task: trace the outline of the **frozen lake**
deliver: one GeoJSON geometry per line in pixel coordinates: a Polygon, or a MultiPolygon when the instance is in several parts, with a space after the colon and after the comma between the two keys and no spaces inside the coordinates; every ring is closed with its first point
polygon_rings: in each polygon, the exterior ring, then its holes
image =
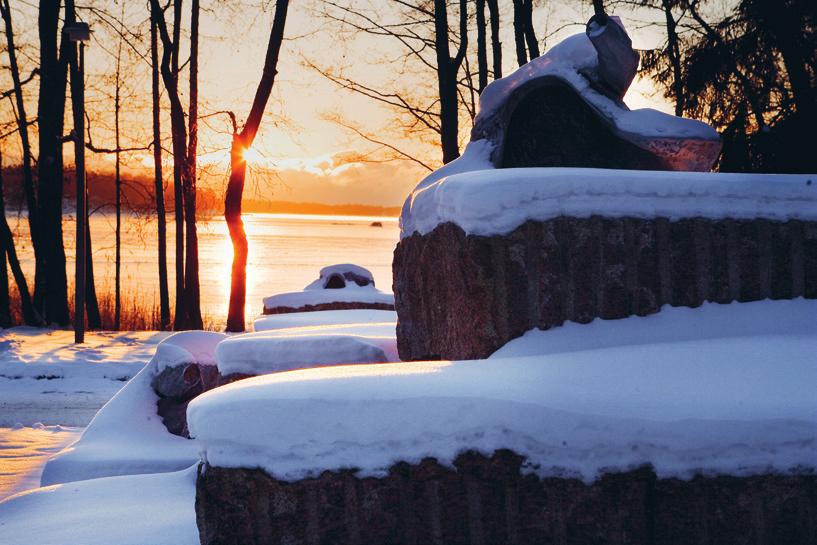
{"type": "MultiPolygon", "coordinates": [[[[321,267],[331,264],[349,262],[371,269],[380,290],[391,291],[391,267],[393,250],[400,236],[396,218],[349,216],[319,216],[272,214],[246,214],[244,218],[249,245],[248,279],[246,316],[250,320],[260,313],[262,297],[285,291],[299,290],[316,278],[321,267]],[[372,222],[380,222],[383,227],[371,227],[372,222]]],[[[229,294],[232,248],[223,217],[198,222],[202,311],[215,326],[224,325],[229,294]]],[[[123,243],[122,292],[159,304],[156,221],[129,216],[123,218],[123,243]]],[[[113,291],[114,279],[114,215],[94,214],[91,218],[95,271],[98,292],[113,291]]],[[[17,245],[29,282],[33,283],[33,256],[25,218],[9,217],[10,224],[17,235],[17,245]]],[[[73,270],[74,236],[75,223],[69,218],[63,225],[70,283],[73,270]]],[[[174,284],[174,228],[172,217],[168,216],[168,264],[171,298],[174,284]]]]}

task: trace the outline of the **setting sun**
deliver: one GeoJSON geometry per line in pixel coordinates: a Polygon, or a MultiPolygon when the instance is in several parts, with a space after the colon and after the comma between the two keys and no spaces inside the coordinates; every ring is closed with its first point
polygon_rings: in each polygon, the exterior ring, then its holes
{"type": "Polygon", "coordinates": [[[249,164],[258,164],[264,161],[263,155],[254,148],[250,147],[251,148],[245,148],[242,153],[242,156],[245,162],[249,164]]]}

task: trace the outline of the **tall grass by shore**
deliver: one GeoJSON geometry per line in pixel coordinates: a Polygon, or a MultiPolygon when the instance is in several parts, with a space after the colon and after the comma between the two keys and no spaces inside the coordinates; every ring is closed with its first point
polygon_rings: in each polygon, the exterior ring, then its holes
{"type": "MultiPolygon", "coordinates": [[[[137,292],[126,291],[121,294],[120,331],[157,331],[162,330],[160,316],[160,305],[153,297],[148,298],[137,292]]],[[[115,316],[115,297],[112,289],[102,288],[97,295],[102,326],[95,330],[110,331],[114,330],[115,316]]],[[[10,286],[9,301],[9,309],[11,320],[11,326],[18,326],[25,325],[22,316],[19,292],[15,286],[10,286]]],[[[203,315],[204,329],[214,331],[223,330],[223,325],[209,315],[203,315]]],[[[74,294],[72,290],[69,294],[69,311],[73,324],[74,308],[74,294]]],[[[172,319],[173,302],[171,299],[171,325],[172,319]]]]}

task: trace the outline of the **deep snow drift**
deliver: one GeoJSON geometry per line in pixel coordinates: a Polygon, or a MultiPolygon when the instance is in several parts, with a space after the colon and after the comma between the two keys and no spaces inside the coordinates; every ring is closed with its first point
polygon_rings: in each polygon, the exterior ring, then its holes
{"type": "Polygon", "coordinates": [[[194,509],[196,468],[192,467],[183,471],[159,474],[112,477],[52,486],[22,493],[0,503],[0,543],[11,545],[198,545],[199,538],[194,509]]]}
{"type": "Polygon", "coordinates": [[[447,176],[429,185],[420,184],[405,204],[400,222],[402,238],[415,233],[426,234],[442,223],[452,222],[471,235],[494,235],[508,233],[528,220],[544,221],[562,216],[583,218],[598,215],[609,217],[668,218],[672,220],[684,218],[760,218],[785,221],[790,219],[817,220],[817,175],[749,174],[637,171],[572,168],[525,168],[488,170],[447,176]]]}
{"type": "MultiPolygon", "coordinates": [[[[718,473],[740,475],[770,471],[813,470],[817,465],[817,356],[817,323],[802,317],[817,315],[817,301],[794,300],[704,306],[696,310],[591,324],[597,336],[608,339],[606,348],[584,350],[575,343],[576,333],[570,326],[536,334],[543,345],[548,337],[565,351],[525,357],[498,357],[486,360],[454,362],[423,362],[335,367],[288,372],[245,380],[208,392],[192,402],[187,411],[191,434],[199,441],[203,460],[222,467],[260,467],[278,478],[299,479],[328,469],[357,468],[365,475],[379,475],[398,460],[414,463],[429,455],[449,464],[462,450],[473,449],[487,453],[506,447],[528,457],[526,470],[542,475],[570,475],[591,481],[602,471],[621,470],[651,462],[660,477],[718,473]],[[644,333],[617,347],[613,341],[625,322],[644,333]],[[727,320],[719,336],[712,324],[727,320]]],[[[506,353],[529,350],[530,337],[507,344],[506,353]]]]}
{"type": "Polygon", "coordinates": [[[151,386],[151,379],[162,369],[183,363],[214,364],[216,343],[227,336],[221,333],[193,331],[175,333],[162,341],[156,349],[154,356],[146,366],[100,410],[88,426],[77,443],[61,452],[45,466],[42,477],[42,486],[108,476],[176,471],[188,467],[196,461],[196,446],[192,441],[169,433],[157,411],[157,395],[151,386]]]}

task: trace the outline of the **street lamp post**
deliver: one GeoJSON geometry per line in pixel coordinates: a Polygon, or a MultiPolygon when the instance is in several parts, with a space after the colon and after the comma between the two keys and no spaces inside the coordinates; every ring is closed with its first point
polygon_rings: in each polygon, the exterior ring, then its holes
{"type": "Polygon", "coordinates": [[[87,250],[86,245],[87,198],[85,178],[85,148],[84,144],[85,124],[84,101],[84,54],[85,42],[90,39],[90,30],[88,24],[83,22],[73,22],[65,25],[64,30],[72,44],[78,44],[78,53],[74,57],[77,63],[72,69],[71,79],[72,105],[74,120],[76,193],[75,294],[74,324],[75,334],[75,343],[83,343],[85,330],[85,299],[87,250]]]}

